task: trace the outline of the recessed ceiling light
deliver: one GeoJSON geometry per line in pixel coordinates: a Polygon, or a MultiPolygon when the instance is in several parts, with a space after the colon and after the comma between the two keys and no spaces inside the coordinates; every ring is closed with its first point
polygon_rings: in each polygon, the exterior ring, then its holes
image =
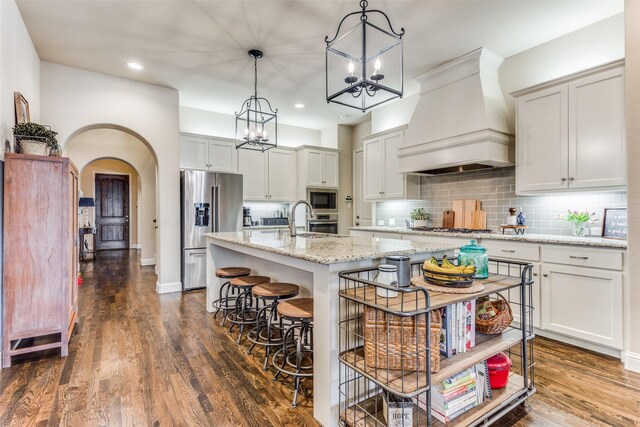
{"type": "Polygon", "coordinates": [[[294,107],[299,109],[304,108],[304,104],[300,103],[296,103],[295,105],[294,103],[294,107]]]}
{"type": "Polygon", "coordinates": [[[145,68],[140,64],[135,62],[134,62],[128,62],[127,65],[130,68],[136,70],[141,70],[145,68]]]}

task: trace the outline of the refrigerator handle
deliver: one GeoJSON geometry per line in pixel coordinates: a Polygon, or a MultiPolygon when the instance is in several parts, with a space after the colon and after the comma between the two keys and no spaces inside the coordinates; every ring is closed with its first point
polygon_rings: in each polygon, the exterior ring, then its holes
{"type": "Polygon", "coordinates": [[[219,214],[220,216],[219,198],[219,194],[220,186],[216,185],[212,187],[213,196],[212,194],[213,206],[212,212],[213,214],[213,219],[212,224],[214,232],[220,232],[220,221],[219,214]]]}

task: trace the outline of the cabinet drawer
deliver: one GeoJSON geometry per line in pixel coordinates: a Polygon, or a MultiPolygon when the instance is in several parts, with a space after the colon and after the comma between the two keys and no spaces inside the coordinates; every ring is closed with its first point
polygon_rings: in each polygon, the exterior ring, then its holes
{"type": "Polygon", "coordinates": [[[526,243],[503,241],[505,240],[496,240],[482,239],[482,246],[486,247],[489,257],[513,259],[513,260],[536,261],[540,261],[540,249],[539,245],[526,243]]]}
{"type": "Polygon", "coordinates": [[[541,251],[542,261],[552,263],[615,270],[622,271],[622,251],[616,250],[588,248],[570,246],[542,246],[541,251]]]}

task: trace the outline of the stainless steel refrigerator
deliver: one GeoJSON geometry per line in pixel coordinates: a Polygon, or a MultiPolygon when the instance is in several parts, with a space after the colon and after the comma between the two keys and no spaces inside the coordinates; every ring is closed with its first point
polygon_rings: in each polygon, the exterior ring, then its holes
{"type": "Polygon", "coordinates": [[[183,290],[190,290],[206,287],[206,242],[205,233],[214,232],[242,231],[243,215],[243,186],[242,175],[217,173],[187,170],[181,172],[181,235],[182,257],[181,265],[183,290]]]}

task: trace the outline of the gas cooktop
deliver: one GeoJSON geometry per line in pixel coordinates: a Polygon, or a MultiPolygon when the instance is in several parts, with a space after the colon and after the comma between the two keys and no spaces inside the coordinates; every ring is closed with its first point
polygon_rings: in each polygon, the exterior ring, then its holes
{"type": "Polygon", "coordinates": [[[463,233],[467,234],[476,233],[489,233],[493,230],[487,229],[479,229],[457,228],[430,227],[410,227],[410,229],[418,231],[429,231],[433,232],[454,233],[463,233]]]}

